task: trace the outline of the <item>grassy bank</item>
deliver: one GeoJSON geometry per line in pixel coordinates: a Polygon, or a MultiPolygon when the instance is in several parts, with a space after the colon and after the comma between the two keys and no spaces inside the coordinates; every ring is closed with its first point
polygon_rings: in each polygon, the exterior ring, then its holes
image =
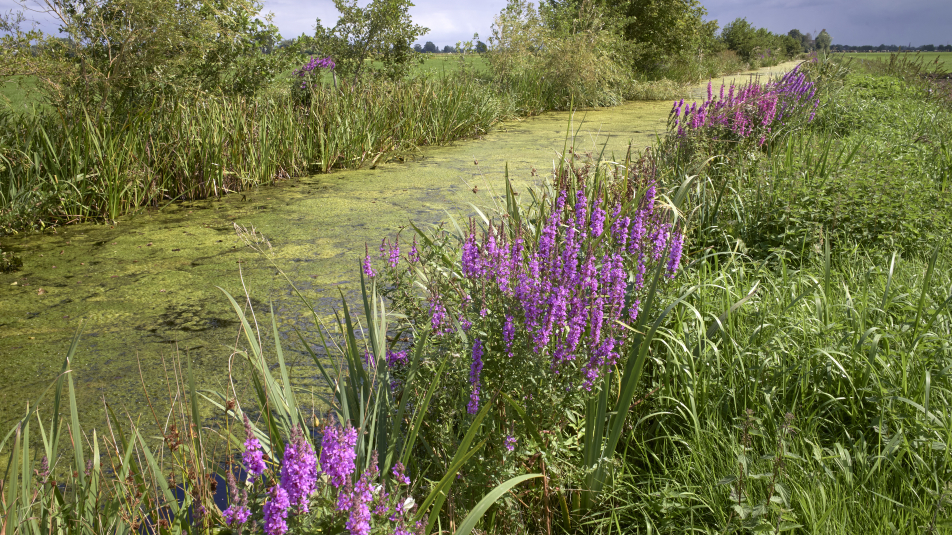
{"type": "Polygon", "coordinates": [[[684,95],[689,85],[676,79],[690,80],[745,68],[732,52],[707,57],[702,65],[669,65],[674,80],[641,81],[624,77],[605,91],[594,86],[572,91],[570,80],[533,70],[512,76],[494,78],[483,55],[427,55],[408,78],[393,81],[353,82],[323,72],[305,92],[297,89],[300,79],[293,75],[281,77],[258,97],[224,97],[207,94],[153,102],[151,106],[120,112],[95,109],[55,110],[39,105],[37,114],[24,112],[31,87],[12,80],[4,86],[4,95],[11,99],[9,106],[0,110],[0,232],[14,232],[82,221],[109,219],[178,200],[218,196],[294,176],[371,166],[383,161],[411,157],[417,148],[482,135],[500,121],[571,107],[618,104],[625,99],[664,100],[684,95]]]}
{"type": "MultiPolygon", "coordinates": [[[[813,120],[790,131],[773,131],[774,139],[753,151],[739,139],[711,162],[694,153],[700,180],[687,192],[694,222],[693,262],[679,280],[681,290],[694,289],[690,297],[673,309],[656,340],[644,404],[633,408],[633,424],[607,510],[592,516],[589,526],[601,532],[622,524],[644,533],[716,532],[879,533],[941,532],[949,527],[952,420],[948,407],[952,386],[952,251],[946,238],[949,231],[948,153],[952,123],[949,101],[936,96],[934,85],[903,68],[853,64],[848,70],[836,59],[811,65],[821,102],[813,120]]],[[[684,153],[674,149],[680,167],[684,153]]]]}
{"type": "Polygon", "coordinates": [[[523,196],[510,189],[471,220],[389,237],[364,259],[361,303],[341,310],[333,330],[280,336],[271,318],[248,316],[232,301],[245,335],[234,356],[253,378],[251,398],[235,399],[227,392],[197,391],[184,359],[169,376],[171,407],[163,437],[143,438],[132,421],[98,434],[81,431],[68,358],[47,402],[36,404],[0,447],[10,460],[5,475],[7,517],[24,526],[91,526],[91,532],[123,530],[134,524],[200,533],[254,523],[275,534],[275,509],[294,530],[356,533],[362,518],[383,530],[507,533],[571,532],[704,533],[931,533],[947,529],[952,498],[952,415],[952,250],[947,242],[952,102],[909,64],[851,65],[821,59],[777,82],[712,90],[703,104],[675,104],[668,137],[651,150],[611,163],[568,152],[544,188],[523,196]],[[289,343],[311,355],[328,391],[329,414],[309,414],[290,381],[284,358],[289,343]],[[274,347],[262,347],[257,330],[274,332],[274,347]],[[228,504],[215,502],[213,488],[227,488],[228,504]]]}

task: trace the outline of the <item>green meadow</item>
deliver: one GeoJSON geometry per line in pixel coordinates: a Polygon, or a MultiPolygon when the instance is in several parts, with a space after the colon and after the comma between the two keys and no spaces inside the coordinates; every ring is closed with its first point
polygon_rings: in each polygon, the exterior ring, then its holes
{"type": "MultiPolygon", "coordinates": [[[[925,66],[930,69],[936,69],[947,73],[952,71],[952,52],[911,52],[899,54],[905,56],[914,56],[922,61],[925,66]]],[[[885,61],[889,62],[889,58],[893,53],[877,53],[848,52],[841,54],[847,58],[852,58],[860,60],[885,61]]]]}

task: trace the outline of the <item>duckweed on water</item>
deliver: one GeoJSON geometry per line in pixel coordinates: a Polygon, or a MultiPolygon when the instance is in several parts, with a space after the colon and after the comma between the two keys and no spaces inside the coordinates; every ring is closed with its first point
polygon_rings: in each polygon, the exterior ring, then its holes
{"type": "MultiPolygon", "coordinates": [[[[668,102],[636,102],[610,109],[550,114],[505,124],[480,139],[419,152],[413,161],[292,180],[213,200],[176,203],[108,224],[79,224],[37,234],[2,237],[0,246],[24,260],[23,270],[0,275],[0,411],[4,424],[20,413],[25,400],[34,399],[60,367],[61,356],[80,323],[86,322],[74,365],[81,405],[92,422],[103,417],[102,396],[130,407],[145,407],[139,367],[150,389],[162,388],[168,359],[176,350],[191,357],[200,379],[225,378],[237,333],[234,313],[215,286],[241,296],[247,288],[255,314],[268,314],[270,300],[282,321],[309,329],[315,328],[272,266],[235,236],[235,224],[259,230],[273,245],[274,261],[327,319],[339,300],[338,288],[353,296],[355,266],[367,243],[376,244],[382,236],[392,235],[411,221],[426,224],[446,219],[446,211],[469,213],[468,203],[485,206],[499,189],[506,165],[516,187],[537,184],[566,142],[566,127],[572,120],[582,146],[593,152],[622,157],[630,140],[635,147],[647,146],[664,128],[668,102]]],[[[312,382],[316,372],[306,364],[310,358],[288,350],[299,381],[312,382]]]]}

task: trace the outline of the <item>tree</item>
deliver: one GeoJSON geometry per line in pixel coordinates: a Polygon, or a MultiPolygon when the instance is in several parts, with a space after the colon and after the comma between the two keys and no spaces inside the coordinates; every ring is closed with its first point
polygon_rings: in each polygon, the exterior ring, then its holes
{"type": "Polygon", "coordinates": [[[413,46],[414,50],[418,53],[422,53],[424,50],[423,51],[423,46],[418,43],[413,46]]]}
{"type": "Polygon", "coordinates": [[[730,50],[734,51],[745,60],[749,60],[755,47],[757,46],[757,30],[744,18],[737,18],[723,28],[721,35],[722,39],[730,50]]]}
{"type": "Polygon", "coordinates": [[[477,41],[476,45],[475,46],[475,51],[478,53],[483,53],[487,52],[488,48],[486,44],[485,43],[481,41],[477,41]]]}
{"type": "Polygon", "coordinates": [[[262,3],[257,0],[42,0],[39,7],[59,23],[64,40],[33,31],[24,32],[10,25],[3,39],[0,75],[30,74],[40,80],[49,100],[60,109],[113,111],[149,105],[154,98],[206,92],[252,95],[289,67],[292,47],[276,49],[280,36],[269,15],[261,15],[262,3]],[[40,55],[18,53],[37,46],[44,50],[40,55]]]}
{"type": "Polygon", "coordinates": [[[381,75],[396,79],[407,74],[412,58],[412,43],[430,30],[412,23],[408,9],[414,5],[408,0],[373,0],[364,8],[359,7],[356,0],[334,0],[335,6],[341,14],[334,28],[324,28],[318,18],[316,26],[315,39],[323,54],[331,55],[336,64],[336,69],[344,76],[352,76],[355,80],[365,73],[372,76],[381,75]],[[376,66],[368,60],[378,60],[381,66],[376,66]]]}
{"type": "Polygon", "coordinates": [[[429,41],[427,41],[423,47],[423,51],[429,53],[434,53],[438,52],[438,48],[437,47],[433,42],[429,41]]]}
{"type": "Polygon", "coordinates": [[[832,42],[832,39],[829,33],[824,29],[816,36],[815,42],[815,46],[817,50],[828,54],[830,51],[830,46],[832,42]]]}
{"type": "Polygon", "coordinates": [[[815,50],[815,42],[810,32],[808,32],[802,36],[802,47],[804,51],[809,52],[815,50]]]}
{"type": "Polygon", "coordinates": [[[781,41],[786,55],[791,58],[802,52],[802,44],[800,39],[789,34],[782,36],[781,41]]]}
{"type": "Polygon", "coordinates": [[[634,52],[631,56],[634,60],[634,67],[643,70],[651,70],[660,62],[673,57],[699,57],[713,46],[718,22],[705,23],[703,17],[707,15],[706,9],[696,0],[625,0],[611,7],[612,18],[621,21],[621,35],[626,42],[633,46],[634,52]]]}
{"type": "Polygon", "coordinates": [[[442,50],[443,53],[455,53],[456,49],[450,45],[446,45],[442,50]]]}

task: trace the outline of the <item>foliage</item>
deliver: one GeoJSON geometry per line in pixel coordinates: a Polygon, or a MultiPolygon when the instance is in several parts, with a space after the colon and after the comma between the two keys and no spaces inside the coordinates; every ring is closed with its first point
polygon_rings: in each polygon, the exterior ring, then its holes
{"type": "Polygon", "coordinates": [[[707,54],[716,53],[718,48],[715,38],[718,26],[716,21],[703,21],[707,11],[697,0],[652,0],[648,1],[626,1],[614,5],[615,15],[625,20],[622,32],[625,40],[633,44],[635,52],[632,57],[632,68],[656,76],[664,72],[662,65],[671,62],[698,62],[707,54]]]}
{"type": "Polygon", "coordinates": [[[725,26],[721,33],[721,37],[728,49],[735,51],[746,61],[751,63],[752,67],[777,65],[780,61],[800,52],[800,48],[795,39],[789,36],[774,34],[764,28],[756,28],[744,18],[738,18],[725,26]]]}
{"type": "Polygon", "coordinates": [[[697,0],[666,0],[607,2],[596,0],[554,0],[539,3],[545,25],[559,36],[597,28],[613,36],[616,61],[637,79],[644,81],[670,78],[678,82],[695,82],[725,72],[714,68],[711,61],[724,47],[716,37],[718,26],[716,21],[703,21],[706,11],[697,0]]]}
{"type": "MultiPolygon", "coordinates": [[[[245,339],[232,355],[252,386],[251,398],[196,390],[188,359],[174,358],[166,408],[156,401],[153,416],[161,436],[149,439],[132,413],[126,428],[111,409],[107,432],[83,430],[75,400],[75,341],[53,386],[52,411],[41,397],[0,443],[5,463],[0,512],[10,532],[213,531],[254,521],[272,534],[285,530],[340,532],[392,531],[525,532],[561,531],[712,532],[889,533],[948,529],[952,378],[952,256],[943,234],[949,228],[950,106],[920,65],[899,59],[857,68],[821,55],[783,79],[720,94],[675,115],[665,142],[616,164],[574,152],[569,142],[548,186],[520,198],[509,181],[490,216],[475,206],[468,226],[456,222],[381,243],[380,260],[365,256],[357,308],[342,303],[336,328],[294,333],[325,384],[321,406],[306,408],[284,360],[285,341],[272,310],[268,349],[256,322],[231,295],[245,339]],[[229,507],[220,512],[212,497],[217,481],[229,481],[229,507]],[[771,105],[791,105],[795,114],[768,113],[771,105]]],[[[332,85],[314,75],[310,103],[277,106],[303,115],[258,117],[262,134],[287,136],[302,165],[340,163],[348,121],[383,101],[407,114],[467,103],[458,88],[485,89],[465,72],[459,77],[332,85]],[[321,139],[326,151],[307,153],[296,131],[321,139]]],[[[66,152],[40,154],[47,119],[7,117],[19,136],[35,136],[28,149],[10,150],[16,136],[4,139],[3,166],[15,166],[2,191],[31,192],[46,171],[67,177],[83,168],[66,152]]],[[[116,185],[128,170],[119,141],[140,131],[86,119],[84,146],[108,147],[93,160],[116,185]]],[[[396,123],[382,116],[353,128],[362,136],[374,131],[389,142],[396,123]]],[[[262,108],[253,100],[239,113],[218,115],[222,135],[262,108]]],[[[426,135],[457,135],[457,117],[437,109],[446,120],[426,135]]],[[[108,179],[85,175],[43,195],[64,195],[74,185],[108,179]]],[[[350,153],[356,166],[369,159],[365,148],[350,153]]],[[[257,166],[289,157],[260,154],[257,166]]],[[[487,100],[480,114],[500,109],[487,100]]]]}
{"type": "Polygon", "coordinates": [[[815,40],[815,46],[818,52],[829,53],[830,51],[830,46],[832,42],[832,38],[828,32],[824,28],[817,36],[815,40]]]}
{"type": "Polygon", "coordinates": [[[927,100],[926,88],[902,82],[895,77],[855,73],[846,77],[842,84],[826,93],[812,131],[777,148],[775,157],[761,163],[774,179],[747,201],[749,209],[761,219],[755,227],[752,221],[743,238],[750,245],[765,249],[771,247],[815,247],[827,238],[840,245],[855,243],[886,246],[910,253],[929,249],[934,241],[945,235],[952,222],[949,218],[952,196],[950,173],[952,116],[947,105],[927,100]],[[903,119],[911,116],[924,118],[912,124],[903,119]]]}
{"type": "MultiPolygon", "coordinates": [[[[520,473],[517,466],[535,451],[544,452],[550,476],[561,490],[558,499],[573,501],[566,489],[581,486],[574,509],[590,509],[600,494],[624,419],[614,416],[630,404],[637,389],[651,322],[657,319],[661,288],[678,270],[682,241],[676,215],[657,200],[648,160],[614,167],[569,156],[558,169],[551,189],[533,195],[533,204],[521,208],[511,190],[498,220],[483,219],[484,228],[472,220],[467,230],[419,232],[404,262],[397,242],[380,244],[388,296],[414,331],[432,329],[433,335],[424,359],[441,364],[442,387],[433,398],[427,420],[439,423],[424,432],[425,442],[432,446],[452,443],[452,434],[481,408],[490,410],[485,423],[494,431],[490,442],[456,496],[457,503],[469,504],[474,491],[520,473]],[[574,435],[573,427],[582,439],[561,444],[542,436],[574,435]],[[607,400],[618,380],[621,398],[607,400]]],[[[365,275],[377,276],[370,255],[364,263],[365,275]]]]}
{"type": "Polygon", "coordinates": [[[4,66],[0,76],[31,75],[41,79],[47,97],[56,108],[70,110],[80,119],[84,113],[108,113],[120,109],[142,109],[156,98],[208,92],[232,95],[252,95],[270,83],[285,66],[286,53],[264,53],[281,38],[268,16],[260,17],[261,4],[256,0],[145,1],[141,0],[44,0],[45,9],[60,25],[60,30],[66,37],[61,39],[15,27],[3,37],[4,66]]]}
{"type": "Polygon", "coordinates": [[[408,0],[373,0],[364,7],[360,7],[356,0],[334,0],[335,6],[340,14],[336,26],[324,29],[318,19],[314,41],[319,53],[333,58],[342,76],[357,79],[363,75],[374,77],[385,76],[391,79],[401,78],[408,73],[414,52],[411,45],[421,36],[427,33],[428,29],[412,23],[408,11],[413,4],[408,0]]]}
{"type": "Polygon", "coordinates": [[[952,391],[952,379],[947,370],[952,361],[952,319],[949,308],[952,265],[947,247],[918,258],[861,249],[835,254],[810,249],[780,254],[765,264],[735,253],[716,253],[697,258],[677,282],[699,289],[672,311],[656,339],[646,377],[653,396],[630,414],[632,432],[626,435],[624,459],[607,502],[588,525],[604,533],[618,524],[645,533],[719,532],[894,533],[912,525],[941,532],[949,527],[950,471],[948,441],[952,420],[946,407],[952,391]]]}
{"type": "MultiPolygon", "coordinates": [[[[474,443],[486,410],[475,416],[445,474],[426,494],[408,476],[406,462],[419,474],[418,463],[408,457],[419,432],[426,404],[410,405],[408,396],[393,398],[382,336],[387,331],[384,303],[364,288],[366,344],[359,349],[353,320],[344,304],[344,320],[338,323],[344,346],[339,356],[348,364],[328,369],[311,353],[333,391],[332,410],[322,426],[310,429],[289,378],[280,337],[274,343],[275,372],[241,306],[226,292],[239,317],[248,345],[234,354],[249,366],[255,400],[244,403],[218,392],[197,390],[190,363],[176,359],[170,383],[168,419],[155,422],[163,436],[148,440],[131,413],[129,430],[125,430],[110,407],[109,434],[83,433],[76,403],[72,363],[79,340],[77,332],[56,382],[0,441],[0,452],[9,456],[0,484],[2,527],[10,532],[91,533],[165,532],[169,530],[182,533],[235,532],[261,525],[267,535],[313,530],[356,533],[430,533],[460,467],[486,443],[474,443]],[[213,431],[203,424],[201,401],[213,409],[221,426],[213,431]],[[55,393],[48,428],[38,409],[51,388],[55,393]],[[226,483],[227,508],[219,509],[214,497],[220,481],[226,483]],[[36,452],[30,431],[35,418],[43,446],[36,452]],[[60,410],[67,394],[70,414],[65,422],[60,410]],[[230,421],[238,420],[241,432],[232,431],[230,421]],[[375,355],[364,361],[359,350],[375,355]],[[248,410],[260,415],[255,424],[248,410]],[[412,495],[425,496],[418,504],[412,495]]],[[[491,489],[464,521],[464,525],[475,526],[493,503],[517,485],[539,474],[526,474],[491,489]]],[[[402,385],[407,392],[417,389],[418,350],[412,373],[402,385]]],[[[231,392],[235,392],[235,377],[229,374],[231,392]]],[[[277,324],[272,311],[272,330],[277,336],[277,324]]]]}
{"type": "Polygon", "coordinates": [[[161,206],[176,199],[215,196],[292,176],[373,165],[385,159],[405,157],[415,146],[445,143],[485,132],[500,120],[513,114],[512,102],[488,92],[485,84],[462,71],[441,77],[423,76],[412,79],[340,85],[336,90],[330,81],[311,85],[303,95],[281,95],[260,99],[210,97],[199,102],[191,99],[162,103],[119,120],[91,116],[79,121],[48,113],[29,115],[0,111],[0,229],[6,232],[98,218],[115,218],[147,206],[161,206]],[[297,105],[305,96],[309,107],[297,105]]]}
{"type": "Polygon", "coordinates": [[[683,99],[675,104],[669,116],[669,128],[674,132],[665,142],[676,146],[670,149],[678,152],[678,158],[691,158],[693,154],[700,154],[704,157],[711,154],[733,152],[744,152],[781,138],[814,119],[819,100],[813,100],[817,89],[797,67],[775,81],[764,83],[753,81],[739,87],[722,85],[716,95],[711,83],[707,86],[707,100],[686,105],[683,99]]]}
{"type": "Polygon", "coordinates": [[[612,105],[620,102],[624,94],[624,71],[618,60],[619,42],[616,36],[606,29],[604,17],[597,9],[586,12],[584,21],[571,27],[553,28],[544,21],[551,14],[538,9],[524,0],[512,0],[495,19],[490,40],[491,50],[488,56],[490,66],[496,81],[509,91],[527,85],[537,92],[544,108],[566,109],[572,106],[591,106],[612,105]]]}

